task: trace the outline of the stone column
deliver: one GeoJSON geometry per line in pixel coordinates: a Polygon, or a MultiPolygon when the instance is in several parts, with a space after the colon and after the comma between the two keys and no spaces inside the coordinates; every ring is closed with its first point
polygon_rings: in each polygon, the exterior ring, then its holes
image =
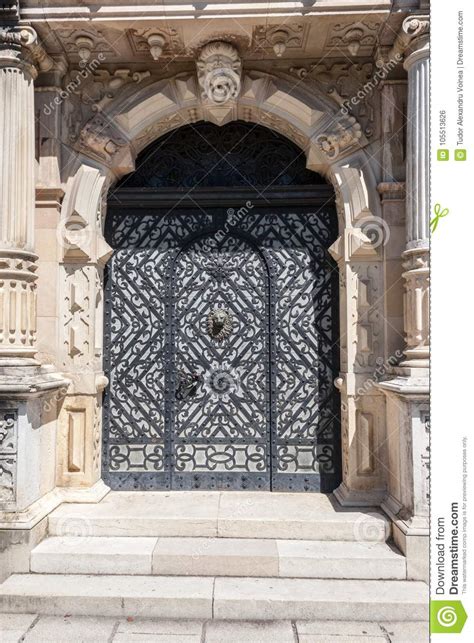
{"type": "Polygon", "coordinates": [[[35,273],[37,256],[33,253],[34,241],[35,177],[34,94],[33,82],[38,74],[30,50],[36,36],[31,28],[0,30],[0,142],[1,157],[0,164],[0,361],[33,358],[35,351],[36,316],[35,311],[35,273]]]}
{"type": "Polygon", "coordinates": [[[44,495],[54,490],[55,460],[55,420],[57,393],[63,386],[67,390],[67,382],[50,366],[42,365],[34,359],[36,350],[36,280],[37,257],[34,251],[35,195],[35,143],[34,80],[39,72],[52,68],[53,62],[38,43],[35,31],[31,28],[12,25],[0,27],[0,529],[4,529],[4,541],[21,542],[16,532],[30,522],[39,523],[44,508],[30,509],[34,505],[39,506],[44,495]]]}
{"type": "Polygon", "coordinates": [[[408,73],[407,143],[406,186],[406,218],[407,246],[403,254],[405,287],[405,318],[404,322],[407,346],[405,351],[406,359],[402,365],[411,368],[428,368],[429,364],[429,222],[430,218],[429,205],[430,186],[429,181],[429,103],[430,99],[429,86],[430,65],[429,54],[428,19],[410,17],[403,22],[403,29],[412,39],[405,53],[404,66],[408,73]]]}

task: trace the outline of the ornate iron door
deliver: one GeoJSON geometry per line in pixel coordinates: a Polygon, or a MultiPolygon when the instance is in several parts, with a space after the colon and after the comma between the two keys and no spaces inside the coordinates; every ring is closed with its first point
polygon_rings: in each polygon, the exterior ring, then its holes
{"type": "Polygon", "coordinates": [[[104,403],[104,478],[113,488],[212,488],[231,489],[332,490],[340,480],[338,395],[333,383],[338,371],[337,296],[339,275],[326,250],[335,236],[332,208],[312,211],[298,206],[287,213],[283,208],[263,208],[240,219],[237,225],[229,226],[226,211],[216,207],[205,217],[199,212],[163,215],[112,212],[109,238],[117,248],[109,265],[106,288],[106,369],[110,382],[104,403]]]}
{"type": "Polygon", "coordinates": [[[109,221],[109,241],[117,248],[109,265],[106,286],[106,368],[110,381],[104,405],[104,478],[113,488],[213,488],[230,489],[331,490],[340,482],[338,394],[332,382],[338,373],[337,296],[339,275],[327,251],[336,234],[332,207],[315,210],[296,206],[289,212],[281,207],[261,207],[230,225],[226,209],[213,207],[205,215],[198,211],[158,216],[152,213],[112,212],[109,221]]]}
{"type": "Polygon", "coordinates": [[[105,236],[115,251],[106,271],[105,369],[110,381],[104,400],[103,477],[113,488],[142,489],[193,488],[246,488],[331,491],[340,482],[339,401],[333,382],[339,371],[337,322],[338,273],[327,251],[338,235],[332,190],[319,175],[307,170],[305,154],[284,136],[255,124],[234,122],[221,126],[200,122],[170,131],[140,153],[135,172],[121,179],[116,206],[110,197],[105,236]]]}

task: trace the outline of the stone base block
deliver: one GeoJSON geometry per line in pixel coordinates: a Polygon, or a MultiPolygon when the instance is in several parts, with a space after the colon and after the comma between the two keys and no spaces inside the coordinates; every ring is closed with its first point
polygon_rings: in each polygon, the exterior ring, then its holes
{"type": "Polygon", "coordinates": [[[393,537],[396,544],[406,557],[407,575],[407,579],[412,580],[422,580],[428,583],[429,577],[429,530],[426,528],[423,533],[410,533],[410,530],[404,530],[399,524],[393,523],[393,537]]]}
{"type": "Polygon", "coordinates": [[[333,491],[334,495],[340,504],[344,507],[379,507],[386,494],[386,491],[382,489],[381,490],[375,489],[363,490],[349,489],[343,482],[333,491]]]}
{"type": "Polygon", "coordinates": [[[47,531],[47,519],[45,518],[33,527],[26,529],[10,529],[6,528],[0,529],[0,583],[4,582],[12,573],[28,573],[30,570],[30,555],[32,550],[45,538],[47,531]]]}

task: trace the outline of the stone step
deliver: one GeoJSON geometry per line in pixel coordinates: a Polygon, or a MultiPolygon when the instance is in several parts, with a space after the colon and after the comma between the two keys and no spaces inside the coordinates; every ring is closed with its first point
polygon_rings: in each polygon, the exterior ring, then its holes
{"type": "Polygon", "coordinates": [[[39,544],[31,553],[31,571],[36,573],[59,574],[105,574],[181,576],[220,576],[373,579],[406,579],[406,560],[402,554],[386,542],[314,541],[261,539],[142,537],[69,537],[50,537],[39,544]]]}
{"type": "Polygon", "coordinates": [[[390,524],[386,517],[377,509],[358,510],[341,508],[332,495],[315,494],[249,492],[226,492],[175,491],[171,492],[111,492],[98,504],[63,504],[49,516],[49,534],[55,536],[67,536],[186,537],[201,537],[355,541],[384,541],[390,537],[390,524]]]}
{"type": "Polygon", "coordinates": [[[427,620],[428,590],[426,583],[412,581],[257,578],[234,578],[145,576],[14,574],[0,586],[0,611],[61,615],[111,616],[141,618],[270,620],[297,619],[303,620],[400,621],[427,620]]]}

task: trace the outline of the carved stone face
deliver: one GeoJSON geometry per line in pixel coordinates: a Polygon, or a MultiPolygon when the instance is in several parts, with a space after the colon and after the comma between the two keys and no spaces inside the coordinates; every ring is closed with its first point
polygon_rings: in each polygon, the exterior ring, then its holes
{"type": "Polygon", "coordinates": [[[215,104],[221,105],[237,97],[240,90],[241,61],[238,53],[234,46],[228,43],[220,41],[215,41],[208,44],[203,48],[197,61],[198,79],[199,83],[203,90],[203,96],[215,104]]]}
{"type": "Polygon", "coordinates": [[[216,308],[211,311],[208,316],[207,325],[208,332],[211,337],[217,341],[221,341],[229,336],[232,330],[232,317],[227,310],[216,308]]]}

